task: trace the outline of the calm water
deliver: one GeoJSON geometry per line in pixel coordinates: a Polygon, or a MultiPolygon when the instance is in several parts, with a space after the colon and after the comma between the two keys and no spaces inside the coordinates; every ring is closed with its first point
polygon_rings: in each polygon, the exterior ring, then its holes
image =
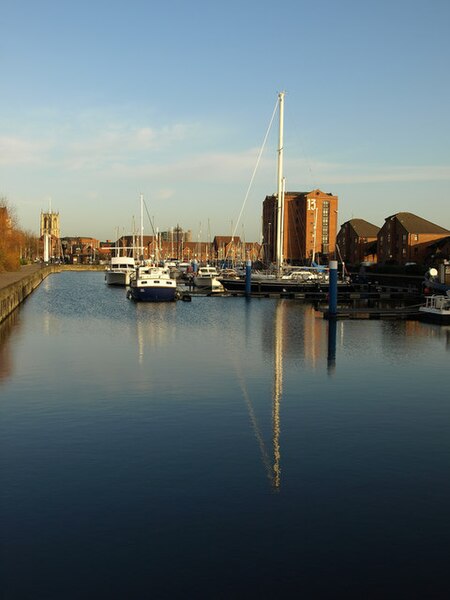
{"type": "Polygon", "coordinates": [[[338,598],[442,598],[450,596],[447,572],[450,541],[450,329],[411,322],[339,322],[329,345],[328,324],[316,315],[310,305],[291,300],[193,297],[192,302],[163,305],[135,304],[126,299],[124,290],[106,288],[101,273],[65,273],[50,276],[0,330],[0,453],[1,599],[140,598],[338,598]]]}

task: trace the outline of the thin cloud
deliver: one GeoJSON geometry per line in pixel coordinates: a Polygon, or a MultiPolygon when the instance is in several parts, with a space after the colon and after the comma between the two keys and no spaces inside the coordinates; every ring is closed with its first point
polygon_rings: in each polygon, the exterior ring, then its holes
{"type": "Polygon", "coordinates": [[[304,161],[287,161],[286,166],[286,172],[295,173],[298,178],[304,180],[312,177],[321,184],[352,184],[393,182],[446,181],[450,181],[450,165],[394,165],[390,166],[376,165],[362,165],[319,162],[311,163],[304,161]]]}
{"type": "Polygon", "coordinates": [[[22,138],[13,136],[0,136],[0,164],[6,166],[27,165],[40,164],[45,163],[46,156],[51,146],[48,142],[39,142],[22,138]]]}

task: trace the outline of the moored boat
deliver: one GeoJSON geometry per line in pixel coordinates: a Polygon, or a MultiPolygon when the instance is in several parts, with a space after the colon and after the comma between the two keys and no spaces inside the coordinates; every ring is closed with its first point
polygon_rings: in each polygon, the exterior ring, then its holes
{"type": "Polygon", "coordinates": [[[219,280],[219,274],[216,268],[211,266],[206,266],[204,267],[200,267],[196,275],[194,275],[193,282],[195,287],[208,292],[221,292],[225,290],[222,284],[219,280]]]}
{"type": "MultiPolygon", "coordinates": [[[[284,279],[280,278],[266,279],[255,279],[251,278],[251,294],[278,294],[282,295],[301,294],[308,294],[312,297],[319,296],[327,296],[329,289],[329,282],[325,280],[323,281],[303,281],[299,279],[284,279]]],[[[245,278],[236,279],[228,278],[220,278],[220,281],[227,292],[234,293],[244,293],[246,290],[246,283],[245,278]]],[[[353,285],[349,282],[338,282],[338,294],[349,293],[353,290],[353,285]]]]}
{"type": "Polygon", "coordinates": [[[116,257],[112,257],[110,263],[105,272],[105,280],[108,285],[126,286],[130,284],[130,278],[135,270],[135,262],[132,257],[122,256],[118,256],[116,257]]]}
{"type": "Polygon", "coordinates": [[[446,295],[436,294],[426,297],[426,301],[424,305],[419,308],[420,316],[420,320],[445,325],[450,324],[450,290],[448,290],[446,295]]]}
{"type": "Polygon", "coordinates": [[[177,298],[177,291],[176,280],[170,277],[170,273],[168,268],[153,266],[143,265],[137,267],[134,274],[131,279],[127,295],[130,298],[136,301],[159,302],[175,301],[177,298]]]}

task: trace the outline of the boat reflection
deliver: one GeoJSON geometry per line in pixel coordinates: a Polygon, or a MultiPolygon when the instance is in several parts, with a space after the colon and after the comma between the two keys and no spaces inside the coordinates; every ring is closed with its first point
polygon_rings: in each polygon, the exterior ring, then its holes
{"type": "Polygon", "coordinates": [[[165,302],[157,303],[151,303],[139,302],[135,303],[136,317],[136,334],[138,350],[138,361],[140,365],[144,365],[145,348],[152,349],[163,346],[166,342],[176,339],[176,327],[170,326],[176,309],[176,303],[165,302]]]}

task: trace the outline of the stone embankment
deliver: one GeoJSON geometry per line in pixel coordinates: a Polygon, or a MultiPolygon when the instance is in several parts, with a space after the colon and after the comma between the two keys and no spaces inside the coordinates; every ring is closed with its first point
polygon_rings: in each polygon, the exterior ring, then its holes
{"type": "Polygon", "coordinates": [[[18,272],[10,272],[0,273],[0,323],[13,312],[49,274],[66,270],[104,270],[103,266],[84,266],[54,265],[42,266],[38,264],[23,266],[18,272]]]}

